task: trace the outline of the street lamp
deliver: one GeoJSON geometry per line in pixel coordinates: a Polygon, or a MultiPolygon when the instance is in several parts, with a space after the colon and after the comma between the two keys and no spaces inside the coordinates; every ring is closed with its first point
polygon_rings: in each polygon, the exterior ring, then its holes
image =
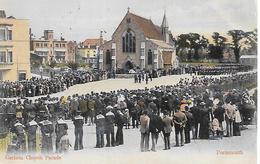
{"type": "Polygon", "coordinates": [[[41,79],[42,79],[43,68],[41,64],[39,68],[41,79]]]}

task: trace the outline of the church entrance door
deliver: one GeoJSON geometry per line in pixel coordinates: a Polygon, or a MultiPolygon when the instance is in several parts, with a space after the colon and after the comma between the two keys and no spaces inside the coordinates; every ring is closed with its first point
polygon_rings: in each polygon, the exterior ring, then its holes
{"type": "Polygon", "coordinates": [[[125,71],[128,71],[134,68],[134,66],[132,62],[131,61],[127,61],[125,64],[125,71]]]}

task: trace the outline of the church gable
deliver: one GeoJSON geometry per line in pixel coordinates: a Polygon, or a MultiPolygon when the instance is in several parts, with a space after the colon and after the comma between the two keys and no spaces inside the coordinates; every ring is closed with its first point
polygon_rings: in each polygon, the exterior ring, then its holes
{"type": "Polygon", "coordinates": [[[119,31],[121,26],[124,26],[122,25],[127,23],[131,24],[134,24],[144,35],[146,37],[150,39],[153,39],[162,40],[161,29],[159,26],[154,25],[152,21],[148,19],[142,17],[129,12],[127,12],[127,13],[113,34],[113,37],[119,31]]]}

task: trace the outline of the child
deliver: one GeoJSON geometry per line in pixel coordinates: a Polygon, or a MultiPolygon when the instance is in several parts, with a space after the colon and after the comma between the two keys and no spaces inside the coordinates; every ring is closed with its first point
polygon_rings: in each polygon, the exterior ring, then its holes
{"type": "Polygon", "coordinates": [[[68,152],[69,148],[70,146],[71,148],[71,145],[69,141],[69,138],[67,133],[66,131],[65,135],[62,136],[60,140],[59,146],[60,150],[58,150],[58,152],[63,153],[64,153],[68,152]]]}
{"type": "Polygon", "coordinates": [[[130,123],[130,116],[129,111],[130,110],[126,109],[125,108],[124,117],[126,120],[126,124],[124,125],[126,125],[125,129],[129,129],[130,123]]]}

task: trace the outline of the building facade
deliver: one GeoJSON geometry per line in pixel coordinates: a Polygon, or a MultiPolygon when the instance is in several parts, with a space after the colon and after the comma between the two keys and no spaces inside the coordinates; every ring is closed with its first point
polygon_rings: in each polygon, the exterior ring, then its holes
{"type": "Polygon", "coordinates": [[[117,70],[119,69],[125,72],[129,71],[131,69],[150,69],[169,68],[174,66],[176,57],[176,52],[173,39],[169,29],[165,13],[163,19],[161,26],[156,25],[149,19],[144,18],[134,14],[128,11],[127,13],[113,34],[111,40],[101,45],[99,55],[99,61],[100,69],[107,70],[117,70]]]}
{"type": "Polygon", "coordinates": [[[75,62],[76,60],[77,45],[76,41],[69,41],[67,44],[67,51],[68,53],[66,61],[71,62],[75,62]]]}
{"type": "Polygon", "coordinates": [[[104,43],[102,36],[100,38],[96,39],[87,39],[83,42],[79,44],[78,48],[78,52],[82,61],[87,64],[92,68],[96,69],[98,66],[98,53],[100,45],[104,43]]]}
{"type": "Polygon", "coordinates": [[[30,49],[29,24],[29,20],[21,19],[17,19],[13,17],[6,17],[5,12],[0,10],[0,80],[8,80],[12,81],[23,80],[31,78],[30,63],[30,49]]]}
{"type": "MultiPolygon", "coordinates": [[[[74,53],[69,53],[68,50],[68,41],[61,37],[60,39],[54,39],[54,34],[53,30],[44,30],[44,36],[38,39],[32,38],[31,39],[31,53],[33,53],[41,57],[42,57],[44,63],[54,60],[59,63],[63,62],[67,62],[71,59],[76,58],[71,56],[74,53]]],[[[69,47],[71,45],[70,43],[69,47]]]]}

